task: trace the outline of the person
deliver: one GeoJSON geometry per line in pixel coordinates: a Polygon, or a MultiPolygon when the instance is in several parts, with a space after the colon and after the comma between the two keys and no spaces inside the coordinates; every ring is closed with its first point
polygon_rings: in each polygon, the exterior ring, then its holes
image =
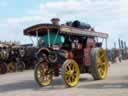
{"type": "Polygon", "coordinates": [[[110,51],[108,54],[109,61],[112,61],[112,53],[110,51]]]}
{"type": "Polygon", "coordinates": [[[122,57],[122,54],[120,52],[119,57],[119,61],[121,64],[122,59],[121,61],[122,57]]]}
{"type": "Polygon", "coordinates": [[[111,51],[112,59],[112,63],[115,63],[115,54],[113,50],[111,51]]]}

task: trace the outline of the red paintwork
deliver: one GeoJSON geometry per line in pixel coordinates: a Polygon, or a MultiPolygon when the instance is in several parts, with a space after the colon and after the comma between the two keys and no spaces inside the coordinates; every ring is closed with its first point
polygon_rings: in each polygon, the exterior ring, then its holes
{"type": "Polygon", "coordinates": [[[74,50],[73,52],[74,58],[73,58],[79,65],[83,64],[83,50],[74,50]]]}
{"type": "Polygon", "coordinates": [[[85,61],[85,65],[90,65],[91,63],[91,49],[94,48],[95,48],[95,40],[92,38],[88,38],[87,41],[86,49],[85,47],[84,50],[85,61]]]}
{"type": "Polygon", "coordinates": [[[60,73],[59,68],[61,67],[60,64],[54,64],[54,69],[55,67],[54,71],[55,73],[54,74],[55,76],[59,76],[59,71],[60,73]]]}
{"type": "Polygon", "coordinates": [[[73,57],[73,56],[72,52],[68,52],[68,56],[67,57],[68,59],[72,59],[73,57]]]}
{"type": "Polygon", "coordinates": [[[91,62],[90,61],[91,57],[90,59],[90,48],[85,48],[84,51],[85,61],[85,65],[90,65],[91,62]]]}

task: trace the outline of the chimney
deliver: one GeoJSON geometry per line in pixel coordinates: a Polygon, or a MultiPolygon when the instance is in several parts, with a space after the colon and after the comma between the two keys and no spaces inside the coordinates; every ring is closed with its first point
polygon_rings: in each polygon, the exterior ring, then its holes
{"type": "Polygon", "coordinates": [[[121,49],[121,41],[119,37],[118,41],[119,45],[119,49],[121,49]]]}
{"type": "Polygon", "coordinates": [[[52,24],[56,25],[60,25],[59,24],[60,19],[58,18],[52,18],[51,20],[52,24]]]}

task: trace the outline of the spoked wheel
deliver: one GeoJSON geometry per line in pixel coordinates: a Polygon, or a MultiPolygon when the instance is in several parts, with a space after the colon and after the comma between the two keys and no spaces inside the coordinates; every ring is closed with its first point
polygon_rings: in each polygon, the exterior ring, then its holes
{"type": "Polygon", "coordinates": [[[95,80],[102,80],[106,78],[107,77],[108,69],[108,61],[106,53],[104,49],[100,48],[94,48],[93,50],[92,48],[91,59],[91,69],[92,75],[95,80]]]}
{"type": "Polygon", "coordinates": [[[64,80],[66,85],[68,86],[66,87],[73,87],[77,85],[79,81],[80,75],[80,70],[78,64],[73,60],[66,60],[63,65],[62,68],[62,76],[64,80]]]}
{"type": "Polygon", "coordinates": [[[19,72],[21,72],[25,70],[25,63],[22,61],[18,62],[16,64],[16,70],[19,72]]]}
{"type": "Polygon", "coordinates": [[[50,85],[52,81],[52,76],[53,76],[51,71],[48,66],[48,62],[43,61],[39,63],[38,63],[35,68],[35,75],[34,73],[35,79],[38,85],[42,87],[50,85]]]}
{"type": "Polygon", "coordinates": [[[16,63],[15,62],[11,62],[7,64],[7,65],[8,72],[12,73],[10,72],[16,72],[16,63]]]}
{"type": "Polygon", "coordinates": [[[6,63],[2,63],[1,65],[0,63],[0,74],[4,74],[7,73],[7,67],[6,63]]]}

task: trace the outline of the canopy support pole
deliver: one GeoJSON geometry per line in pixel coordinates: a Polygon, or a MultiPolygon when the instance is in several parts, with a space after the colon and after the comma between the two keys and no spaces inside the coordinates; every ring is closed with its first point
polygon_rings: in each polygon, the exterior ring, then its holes
{"type": "Polygon", "coordinates": [[[30,35],[30,38],[33,44],[34,44],[34,41],[30,35]]]}
{"type": "Polygon", "coordinates": [[[37,42],[38,44],[38,30],[36,30],[36,32],[37,42]]]}
{"type": "Polygon", "coordinates": [[[106,49],[106,51],[108,47],[107,44],[107,39],[105,39],[106,49]]]}
{"type": "Polygon", "coordinates": [[[48,41],[49,47],[51,47],[50,42],[50,32],[48,28],[48,41]]]}
{"type": "Polygon", "coordinates": [[[54,40],[53,45],[54,45],[57,39],[59,32],[59,30],[58,30],[54,40]]]}

